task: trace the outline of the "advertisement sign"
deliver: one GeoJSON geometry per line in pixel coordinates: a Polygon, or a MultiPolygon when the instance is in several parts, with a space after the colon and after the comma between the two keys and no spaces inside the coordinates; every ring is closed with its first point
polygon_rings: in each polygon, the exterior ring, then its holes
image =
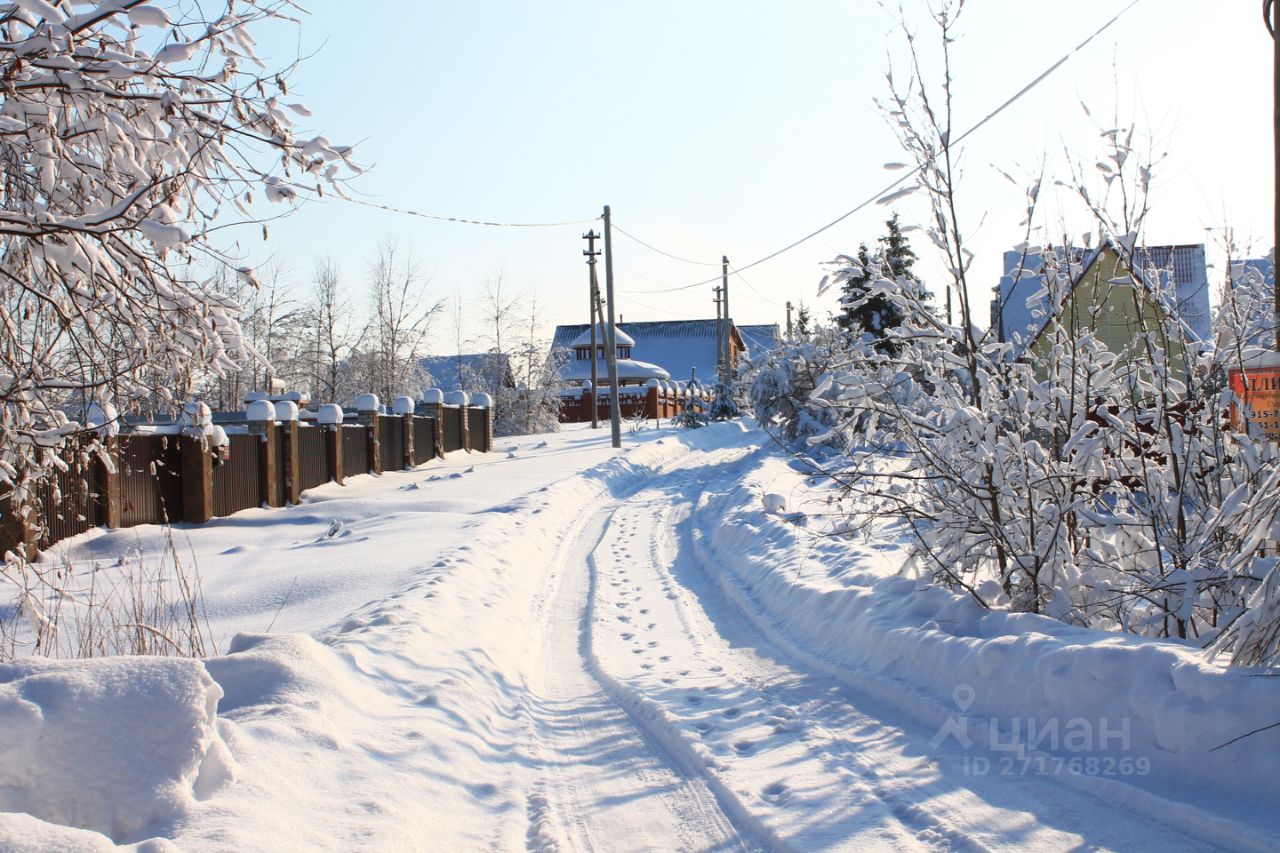
{"type": "MultiPolygon", "coordinates": [[[[1250,425],[1271,440],[1280,440],[1280,365],[1229,370],[1230,387],[1247,408],[1250,425]]],[[[1232,424],[1238,427],[1242,425],[1242,415],[1237,404],[1233,403],[1231,411],[1232,424]]]]}

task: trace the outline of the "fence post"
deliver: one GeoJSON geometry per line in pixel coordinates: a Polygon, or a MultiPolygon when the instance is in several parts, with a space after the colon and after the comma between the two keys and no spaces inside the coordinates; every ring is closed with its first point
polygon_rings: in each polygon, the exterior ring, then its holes
{"type": "Polygon", "coordinates": [[[28,561],[35,558],[38,550],[37,546],[39,531],[34,521],[34,508],[28,504],[20,504],[15,507],[12,494],[0,501],[0,550],[12,551],[28,561]]]}
{"type": "Polygon", "coordinates": [[[249,404],[246,413],[249,433],[260,438],[258,476],[263,502],[272,507],[281,505],[276,501],[277,480],[276,463],[277,444],[276,439],[276,406],[269,400],[256,400],[249,404]]]}
{"type": "Polygon", "coordinates": [[[423,393],[423,402],[426,409],[431,412],[436,424],[434,432],[435,444],[433,458],[440,458],[444,456],[444,410],[443,406],[444,396],[440,389],[429,389],[423,393]]]}
{"type": "Polygon", "coordinates": [[[179,437],[183,502],[183,521],[198,524],[207,522],[214,517],[213,498],[212,454],[205,435],[196,436],[184,434],[179,437]]]}
{"type": "Polygon", "coordinates": [[[344,483],[344,464],[342,435],[343,413],[341,407],[335,404],[324,404],[317,410],[317,426],[325,429],[325,454],[331,480],[340,485],[344,483]]]}
{"type": "Polygon", "coordinates": [[[400,396],[393,399],[392,404],[393,412],[400,417],[403,423],[403,450],[402,469],[406,470],[414,468],[414,440],[413,431],[414,423],[413,419],[414,401],[409,396],[400,396]]]}
{"type": "Polygon", "coordinates": [[[474,407],[482,409],[485,413],[484,426],[484,432],[480,437],[472,436],[473,447],[478,444],[482,452],[488,452],[492,450],[493,444],[493,415],[495,407],[493,397],[486,393],[480,393],[473,396],[472,403],[474,407]]]}
{"type": "Polygon", "coordinates": [[[376,394],[370,393],[359,395],[356,400],[356,405],[358,413],[358,421],[366,430],[366,442],[369,471],[376,474],[382,474],[382,469],[380,453],[379,416],[378,412],[379,402],[376,394]]]}
{"type": "Polygon", "coordinates": [[[185,403],[179,417],[182,432],[178,435],[183,503],[183,520],[190,523],[202,524],[214,517],[212,450],[208,436],[213,431],[211,410],[203,401],[192,400],[185,403]]]}
{"type": "Polygon", "coordinates": [[[283,475],[284,479],[282,494],[284,503],[297,505],[300,501],[300,492],[301,472],[300,468],[298,406],[293,401],[283,401],[275,404],[276,413],[280,435],[279,451],[283,456],[283,475]]]}
{"type": "Polygon", "coordinates": [[[92,488],[95,493],[102,524],[109,528],[118,528],[122,526],[122,503],[120,489],[120,465],[119,438],[115,435],[103,435],[100,439],[101,450],[92,459],[93,481],[92,488]]]}
{"type": "Polygon", "coordinates": [[[449,410],[450,416],[456,411],[458,418],[462,449],[471,451],[471,444],[467,414],[467,407],[469,403],[469,398],[466,392],[459,390],[447,392],[444,398],[445,403],[450,406],[454,406],[458,408],[449,410]]]}

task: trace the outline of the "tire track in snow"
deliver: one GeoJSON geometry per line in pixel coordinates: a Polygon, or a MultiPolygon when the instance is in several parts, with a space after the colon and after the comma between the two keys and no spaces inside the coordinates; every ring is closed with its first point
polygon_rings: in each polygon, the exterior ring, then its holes
{"type": "MultiPolygon", "coordinates": [[[[591,665],[650,735],[718,792],[722,806],[774,847],[836,845],[964,849],[1089,846],[1094,808],[1108,809],[1102,802],[1048,780],[963,780],[921,745],[920,726],[906,714],[890,713],[854,692],[824,666],[812,666],[807,653],[780,643],[746,609],[749,605],[726,572],[708,563],[696,535],[698,525],[724,523],[720,517],[690,518],[677,524],[676,537],[664,536],[673,505],[705,508],[707,489],[730,486],[752,460],[748,453],[712,475],[708,469],[674,473],[642,490],[637,500],[605,510],[608,530],[592,553],[591,665]],[[781,819],[792,797],[801,800],[823,774],[829,790],[850,789],[824,816],[835,821],[841,808],[866,808],[878,820],[887,812],[906,836],[878,832],[873,820],[855,829],[870,836],[830,834],[819,839],[800,821],[781,819]],[[796,786],[783,777],[758,786],[750,765],[780,745],[766,737],[718,736],[717,730],[744,732],[761,722],[791,739],[808,750],[805,760],[818,771],[796,786]],[[665,618],[666,640],[684,643],[683,655],[668,647],[655,664],[651,629],[665,618]],[[633,554],[634,526],[648,531],[647,565],[633,554]],[[692,675],[691,660],[709,657],[717,663],[704,674],[692,675]],[[694,684],[698,678],[719,682],[714,689],[694,684]],[[1017,790],[1020,781],[1029,783],[1031,794],[1017,790]]],[[[1124,827],[1110,838],[1122,846],[1141,837],[1170,850],[1197,846],[1185,835],[1123,816],[1124,827]]]]}

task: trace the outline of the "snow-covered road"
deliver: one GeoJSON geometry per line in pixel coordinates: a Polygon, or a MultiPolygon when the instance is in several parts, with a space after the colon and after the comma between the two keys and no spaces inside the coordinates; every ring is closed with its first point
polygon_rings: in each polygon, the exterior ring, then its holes
{"type": "MultiPolygon", "coordinates": [[[[216,732],[231,758],[226,783],[161,812],[142,833],[81,832],[78,847],[167,836],[183,849],[656,850],[1141,850],[1266,849],[1276,837],[1266,818],[1277,797],[1268,789],[1237,810],[1180,787],[1009,764],[1009,754],[944,734],[948,697],[933,695],[918,672],[885,679],[831,653],[857,634],[851,622],[809,617],[808,595],[855,592],[875,585],[840,562],[846,550],[760,508],[759,481],[801,483],[759,432],[730,425],[695,432],[630,433],[623,453],[608,450],[606,435],[578,432],[502,444],[496,455],[453,459],[352,489],[325,486],[306,506],[254,515],[250,533],[227,523],[189,531],[191,549],[203,563],[215,630],[243,632],[206,667],[222,691],[216,732]],[[284,623],[325,625],[308,634],[243,633],[272,611],[284,623]],[[759,585],[745,566],[770,561],[781,585],[759,585]],[[357,589],[334,588],[333,571],[359,565],[357,589]],[[397,563],[381,572],[363,564],[391,553],[397,563]],[[261,574],[232,583],[234,569],[248,564],[261,574]],[[354,609],[347,603],[363,589],[373,597],[354,609]],[[288,578],[294,600],[274,604],[288,578]],[[339,520],[343,536],[324,535],[339,520]]],[[[0,848],[35,849],[62,844],[63,829],[0,815],[0,848]]],[[[77,545],[82,555],[109,553],[120,533],[77,545]]],[[[871,562],[892,543],[871,542],[862,557],[871,562]]]]}

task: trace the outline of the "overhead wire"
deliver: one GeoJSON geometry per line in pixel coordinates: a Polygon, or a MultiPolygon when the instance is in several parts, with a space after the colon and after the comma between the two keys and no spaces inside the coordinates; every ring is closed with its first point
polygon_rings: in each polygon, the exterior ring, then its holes
{"type": "Polygon", "coordinates": [[[518,228],[545,228],[584,224],[601,220],[601,216],[572,220],[549,222],[501,222],[427,213],[359,199],[344,195],[329,195],[328,199],[337,199],[359,205],[405,215],[445,222],[493,227],[518,228]]]}
{"type": "MultiPolygon", "coordinates": [[[[955,147],[1018,101],[1114,24],[1142,0],[1132,0],[1123,9],[992,111],[969,128],[953,141],[947,143],[948,147],[955,147]]],[[[853,208],[813,231],[776,251],[742,266],[740,270],[750,269],[773,259],[799,246],[842,222],[875,202],[884,198],[922,170],[922,163],[918,165],[853,208]]],[[[665,289],[637,292],[650,294],[674,292],[691,289],[713,283],[719,278],[717,277],[665,289]]],[[[647,247],[666,255],[652,246],[647,247]]]]}
{"type": "Polygon", "coordinates": [[[615,218],[611,222],[611,229],[618,232],[624,236],[640,245],[668,258],[685,263],[702,266],[718,266],[720,262],[707,262],[688,259],[673,254],[656,247],[633,235],[618,226],[615,218]]]}
{"type": "Polygon", "coordinates": [[[766,296],[754,286],[742,275],[740,270],[734,268],[730,264],[730,272],[737,276],[740,281],[760,299],[776,307],[783,307],[778,301],[766,296]]]}

